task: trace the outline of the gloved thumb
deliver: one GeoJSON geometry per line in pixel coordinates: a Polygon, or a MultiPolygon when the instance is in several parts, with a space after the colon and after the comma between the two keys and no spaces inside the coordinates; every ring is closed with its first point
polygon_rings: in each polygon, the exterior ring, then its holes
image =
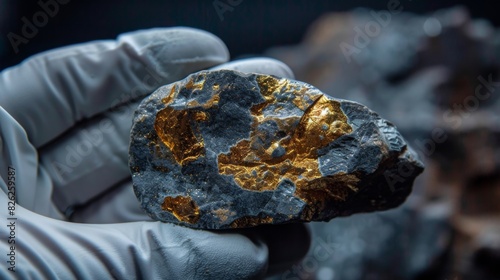
{"type": "MultiPolygon", "coordinates": [[[[85,224],[71,223],[42,216],[16,205],[15,214],[10,217],[11,227],[0,227],[1,236],[14,236],[9,240],[15,240],[11,245],[5,237],[0,242],[0,248],[3,253],[13,251],[13,264],[15,272],[6,269],[0,270],[0,279],[16,278],[53,279],[183,279],[250,279],[262,277],[266,273],[269,254],[265,243],[257,239],[251,239],[241,234],[225,232],[211,232],[191,229],[179,226],[152,221],[116,224],[85,224]]],[[[8,199],[4,192],[0,192],[0,205],[8,205],[8,199]]],[[[1,179],[0,184],[6,184],[1,179]]],[[[2,214],[4,220],[8,217],[2,214]]]]}

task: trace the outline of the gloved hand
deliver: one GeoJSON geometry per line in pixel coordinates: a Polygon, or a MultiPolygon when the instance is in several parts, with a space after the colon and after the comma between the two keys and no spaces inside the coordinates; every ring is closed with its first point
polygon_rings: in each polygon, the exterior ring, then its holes
{"type": "Polygon", "coordinates": [[[62,48],[37,55],[14,67],[4,70],[0,75],[0,189],[0,211],[2,219],[0,247],[1,260],[0,279],[16,278],[31,279],[235,279],[256,278],[285,269],[302,258],[309,247],[309,233],[303,225],[268,226],[236,231],[202,231],[150,220],[142,211],[133,193],[128,166],[128,143],[133,111],[144,96],[160,86],[180,79],[193,72],[218,65],[222,68],[292,77],[291,71],[282,63],[268,59],[255,59],[223,64],[229,57],[227,49],[219,39],[208,33],[188,28],[172,28],[141,31],[124,34],[115,41],[99,41],[62,48]]]}

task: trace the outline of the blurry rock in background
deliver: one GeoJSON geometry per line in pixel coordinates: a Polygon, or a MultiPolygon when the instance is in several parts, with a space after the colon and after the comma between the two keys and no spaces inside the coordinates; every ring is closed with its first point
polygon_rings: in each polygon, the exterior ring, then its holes
{"type": "Polygon", "coordinates": [[[466,9],[459,7],[421,16],[406,13],[396,8],[385,11],[356,10],[350,13],[327,14],[314,23],[300,45],[269,49],[266,55],[282,60],[292,68],[298,80],[304,81],[335,97],[357,101],[371,108],[396,125],[408,141],[426,163],[426,169],[414,186],[414,193],[401,208],[380,213],[365,214],[335,219],[328,223],[312,223],[315,238],[309,254],[303,262],[281,276],[281,279],[500,279],[500,120],[499,79],[500,59],[500,32],[482,19],[470,19],[466,9]]]}

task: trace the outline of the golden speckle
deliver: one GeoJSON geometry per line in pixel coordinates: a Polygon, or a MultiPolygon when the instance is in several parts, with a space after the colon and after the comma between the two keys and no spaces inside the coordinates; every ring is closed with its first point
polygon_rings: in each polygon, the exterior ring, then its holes
{"type": "MultiPolygon", "coordinates": [[[[178,164],[183,165],[189,162],[194,161],[205,154],[204,142],[199,132],[193,126],[193,121],[198,122],[207,120],[207,114],[194,108],[201,107],[210,107],[218,104],[219,98],[219,94],[214,94],[211,99],[204,104],[200,104],[195,100],[188,102],[186,110],[175,110],[169,106],[177,96],[178,90],[174,84],[168,96],[162,100],[167,107],[161,110],[157,113],[154,126],[157,134],[161,140],[171,151],[178,164]]],[[[204,84],[204,79],[196,83],[191,78],[184,87],[192,90],[197,89],[202,89],[204,84]]]]}
{"type": "Polygon", "coordinates": [[[330,203],[340,201],[338,202],[345,201],[351,193],[354,193],[358,191],[356,186],[359,181],[358,177],[354,174],[339,173],[334,175],[315,179],[302,185],[296,189],[296,195],[305,200],[308,204],[302,215],[302,219],[310,221],[310,220],[314,220],[314,216],[318,216],[322,209],[327,209],[330,203]]]}
{"type": "Polygon", "coordinates": [[[237,214],[233,211],[227,210],[229,209],[225,209],[219,208],[221,209],[214,210],[212,211],[219,219],[221,223],[222,223],[226,222],[228,218],[233,216],[237,214]]]}
{"type": "Polygon", "coordinates": [[[219,94],[218,93],[214,93],[210,99],[205,103],[201,105],[201,106],[205,109],[211,108],[218,105],[220,98],[219,94]]]}
{"type": "Polygon", "coordinates": [[[195,82],[194,79],[191,79],[183,86],[187,89],[192,91],[195,90],[199,90],[203,89],[203,88],[205,81],[205,75],[203,75],[203,79],[199,79],[201,80],[195,82]]]}
{"type": "Polygon", "coordinates": [[[207,113],[200,111],[199,112],[195,112],[194,116],[194,120],[199,121],[206,121],[208,118],[207,113]]]}
{"type": "Polygon", "coordinates": [[[171,89],[169,94],[164,98],[162,100],[163,103],[167,105],[171,103],[174,100],[178,93],[177,86],[175,85],[173,85],[171,89]]]}
{"type": "Polygon", "coordinates": [[[199,220],[200,216],[199,209],[194,200],[189,196],[180,196],[172,197],[168,196],[164,198],[163,206],[161,206],[163,210],[171,212],[179,221],[185,222],[193,224],[199,220]]]}
{"type": "Polygon", "coordinates": [[[204,142],[198,131],[193,131],[192,126],[192,121],[195,120],[199,121],[204,119],[202,114],[193,110],[175,110],[170,107],[166,107],[157,113],[154,126],[157,134],[162,141],[171,151],[176,161],[181,165],[197,159],[205,154],[204,142]]]}
{"type": "Polygon", "coordinates": [[[272,217],[266,217],[262,218],[256,217],[242,217],[233,221],[230,225],[231,228],[240,228],[251,227],[263,224],[270,224],[274,221],[272,217]]]}

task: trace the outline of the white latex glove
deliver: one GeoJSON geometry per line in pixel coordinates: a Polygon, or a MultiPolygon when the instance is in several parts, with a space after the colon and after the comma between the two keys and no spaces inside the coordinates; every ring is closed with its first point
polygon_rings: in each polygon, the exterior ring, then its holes
{"type": "Polygon", "coordinates": [[[221,40],[209,33],[188,28],[171,28],[140,31],[124,34],[115,41],[99,41],[62,48],[37,55],[14,67],[7,69],[0,73],[0,189],[0,210],[3,225],[0,229],[1,279],[17,278],[24,279],[240,279],[257,278],[286,269],[305,255],[309,245],[308,230],[302,225],[267,226],[237,231],[202,231],[150,220],[142,211],[133,193],[128,166],[128,143],[133,111],[143,97],[158,87],[178,80],[193,72],[213,66],[244,71],[265,73],[288,77],[293,75],[287,66],[277,61],[268,59],[255,59],[223,64],[229,57],[227,49],[221,40]],[[8,270],[14,263],[9,263],[11,250],[15,252],[15,272],[8,270]],[[16,206],[12,213],[13,189],[15,184],[16,206]]]}

